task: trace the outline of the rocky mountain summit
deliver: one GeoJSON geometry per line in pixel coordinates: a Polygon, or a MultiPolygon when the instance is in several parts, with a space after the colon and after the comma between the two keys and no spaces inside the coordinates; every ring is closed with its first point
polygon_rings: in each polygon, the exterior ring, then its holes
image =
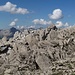
{"type": "Polygon", "coordinates": [[[45,29],[39,29],[30,31],[26,30],[25,30],[22,32],[17,31],[14,35],[14,37],[9,39],[8,39],[5,37],[3,37],[0,41],[0,75],[75,75],[75,26],[61,29],[58,29],[56,26],[52,25],[50,26],[45,29]]]}

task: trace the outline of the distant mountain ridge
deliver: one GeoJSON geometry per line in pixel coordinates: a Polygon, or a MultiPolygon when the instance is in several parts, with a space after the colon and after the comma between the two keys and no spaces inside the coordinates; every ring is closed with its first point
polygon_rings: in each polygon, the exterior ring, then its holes
{"type": "Polygon", "coordinates": [[[12,38],[16,31],[19,31],[20,33],[20,30],[15,28],[16,27],[11,27],[13,28],[3,30],[2,28],[0,31],[0,39],[5,36],[9,38],[10,38],[11,36],[12,38]]]}

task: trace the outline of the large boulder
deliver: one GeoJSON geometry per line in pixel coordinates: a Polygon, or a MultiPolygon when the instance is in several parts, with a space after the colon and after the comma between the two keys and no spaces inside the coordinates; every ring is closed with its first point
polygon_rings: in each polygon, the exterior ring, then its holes
{"type": "Polygon", "coordinates": [[[43,72],[49,70],[50,66],[51,66],[50,62],[51,62],[49,58],[44,54],[40,53],[36,58],[36,63],[37,63],[39,67],[43,72]]]}

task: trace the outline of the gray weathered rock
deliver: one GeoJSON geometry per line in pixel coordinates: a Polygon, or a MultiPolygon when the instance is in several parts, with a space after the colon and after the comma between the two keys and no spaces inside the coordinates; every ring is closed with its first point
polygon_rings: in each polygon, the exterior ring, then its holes
{"type": "Polygon", "coordinates": [[[40,53],[38,56],[37,58],[36,56],[36,62],[42,71],[47,71],[51,65],[50,63],[50,59],[44,54],[40,53]]]}
{"type": "Polygon", "coordinates": [[[14,37],[9,39],[8,39],[5,37],[0,40],[0,75],[54,75],[52,74],[57,75],[71,75],[75,73],[75,26],[67,28],[59,29],[55,28],[57,27],[53,25],[51,26],[50,26],[45,29],[30,30],[29,32],[29,30],[25,30],[22,32],[17,31],[14,35],[14,37]]]}

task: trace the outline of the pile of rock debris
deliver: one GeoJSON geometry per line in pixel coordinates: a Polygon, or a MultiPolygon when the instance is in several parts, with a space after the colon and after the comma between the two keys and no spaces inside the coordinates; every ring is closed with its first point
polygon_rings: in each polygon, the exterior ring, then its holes
{"type": "Polygon", "coordinates": [[[13,38],[8,39],[5,37],[3,37],[0,41],[0,75],[75,75],[75,27],[71,27],[60,29],[56,28],[56,26],[52,25],[50,26],[45,29],[39,29],[35,30],[28,32],[30,31],[25,30],[22,32],[18,32],[18,31],[15,33],[13,38]]]}

